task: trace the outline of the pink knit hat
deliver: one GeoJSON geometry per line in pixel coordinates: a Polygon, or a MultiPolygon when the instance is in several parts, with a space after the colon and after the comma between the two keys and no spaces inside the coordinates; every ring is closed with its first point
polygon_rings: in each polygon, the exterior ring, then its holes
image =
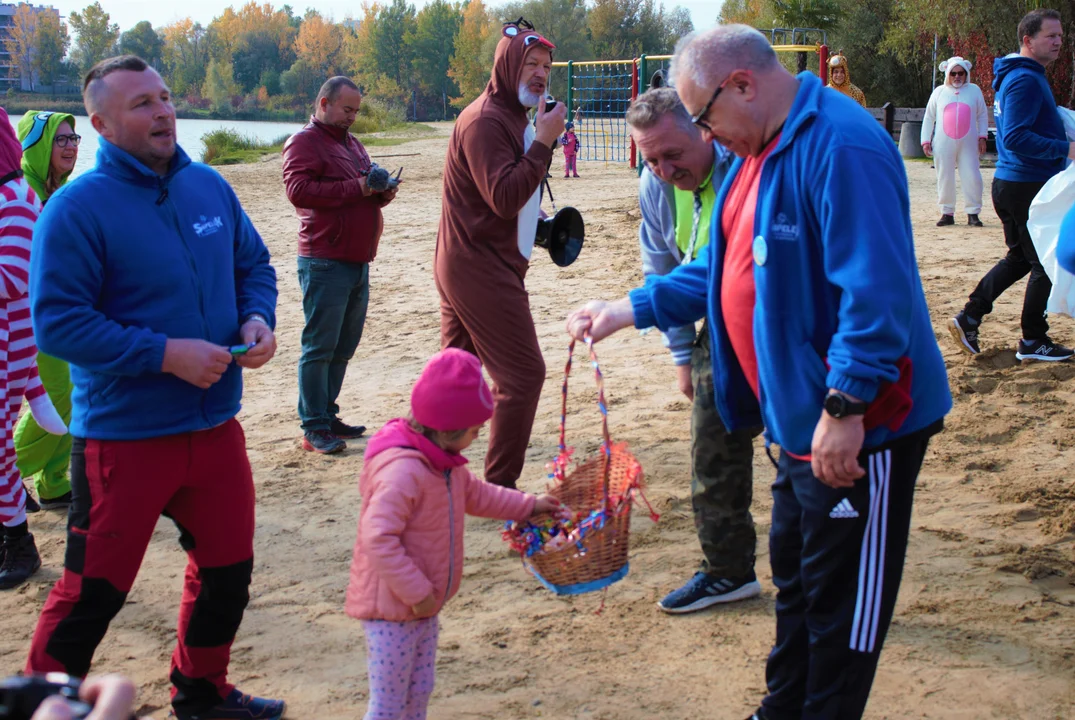
{"type": "Polygon", "coordinates": [[[482,375],[481,364],[477,357],[461,349],[449,348],[436,354],[430,359],[412,390],[411,399],[411,412],[416,421],[427,428],[444,432],[452,432],[478,426],[486,422],[492,417],[494,405],[492,394],[482,375]]]}

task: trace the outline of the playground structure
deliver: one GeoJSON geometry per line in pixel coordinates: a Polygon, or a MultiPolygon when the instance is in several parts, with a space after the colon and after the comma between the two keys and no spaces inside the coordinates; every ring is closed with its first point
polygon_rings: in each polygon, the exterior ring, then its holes
{"type": "MultiPolygon", "coordinates": [[[[568,61],[554,62],[550,90],[558,93],[569,109],[569,119],[579,118],[575,121],[575,131],[581,142],[580,160],[604,162],[628,162],[631,168],[639,167],[638,152],[630,135],[624,118],[631,101],[642,92],[666,81],[671,55],[644,55],[626,60],[568,61]]],[[[778,53],[808,53],[818,55],[819,75],[823,83],[827,82],[829,51],[825,31],[809,28],[763,30],[778,53]],[[810,44],[810,37],[817,37],[816,43],[810,44]]]]}

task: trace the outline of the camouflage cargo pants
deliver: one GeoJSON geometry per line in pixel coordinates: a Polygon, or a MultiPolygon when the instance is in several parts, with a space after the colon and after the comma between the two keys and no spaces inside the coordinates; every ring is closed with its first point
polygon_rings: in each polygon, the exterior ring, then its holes
{"type": "Polygon", "coordinates": [[[723,425],[715,404],[713,374],[710,356],[708,330],[704,325],[694,348],[691,361],[694,392],[691,427],[692,455],[692,504],[695,523],[703,554],[702,571],[717,577],[739,578],[754,570],[756,534],[751,512],[753,440],[761,431],[760,427],[728,432],[723,425]]]}

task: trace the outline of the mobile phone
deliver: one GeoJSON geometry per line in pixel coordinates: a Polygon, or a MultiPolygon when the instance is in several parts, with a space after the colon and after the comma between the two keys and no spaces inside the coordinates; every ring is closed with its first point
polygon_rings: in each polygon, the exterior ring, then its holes
{"type": "Polygon", "coordinates": [[[251,342],[253,343],[236,345],[229,348],[229,351],[232,356],[237,357],[245,354],[256,345],[256,342],[251,342]]]}

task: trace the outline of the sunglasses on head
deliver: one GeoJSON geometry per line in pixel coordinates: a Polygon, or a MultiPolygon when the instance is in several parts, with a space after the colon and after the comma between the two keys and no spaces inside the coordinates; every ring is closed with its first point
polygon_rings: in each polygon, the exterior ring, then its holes
{"type": "MultiPolygon", "coordinates": [[[[513,38],[523,33],[530,32],[535,32],[534,26],[528,21],[521,17],[513,22],[504,23],[502,32],[505,37],[513,38]]],[[[524,40],[524,47],[528,47],[532,44],[536,42],[552,50],[555,49],[555,45],[545,38],[537,34],[528,36],[524,40]]]]}

